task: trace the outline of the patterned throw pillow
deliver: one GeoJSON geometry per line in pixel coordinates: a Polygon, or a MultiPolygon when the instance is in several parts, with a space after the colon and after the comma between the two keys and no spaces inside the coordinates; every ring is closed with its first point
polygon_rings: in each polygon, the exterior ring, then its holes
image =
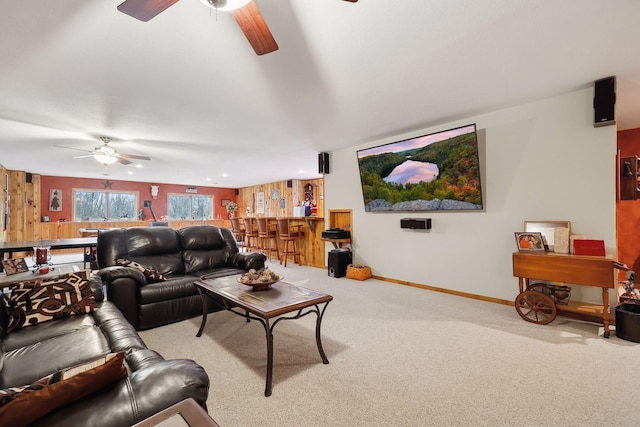
{"type": "Polygon", "coordinates": [[[0,418],[2,425],[25,426],[30,424],[61,406],[81,399],[100,390],[105,387],[118,381],[128,375],[124,362],[124,353],[120,352],[107,355],[93,361],[74,367],[62,370],[39,380],[31,385],[0,390],[0,418]]]}
{"type": "Polygon", "coordinates": [[[144,266],[134,261],[129,260],[125,259],[117,259],[115,264],[122,266],[126,266],[134,268],[142,272],[147,279],[147,283],[154,283],[159,282],[167,280],[163,275],[156,270],[149,267],[144,266]]]}
{"type": "Polygon", "coordinates": [[[15,329],[69,316],[79,314],[91,313],[97,306],[88,280],[81,274],[71,273],[49,279],[38,279],[10,284],[9,311],[10,318],[7,330],[9,332],[15,329]]]}

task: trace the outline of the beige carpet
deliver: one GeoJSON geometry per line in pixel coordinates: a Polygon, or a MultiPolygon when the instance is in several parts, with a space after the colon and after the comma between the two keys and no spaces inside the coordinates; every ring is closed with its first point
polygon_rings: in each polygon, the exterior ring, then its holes
{"type": "MultiPolygon", "coordinates": [[[[279,323],[274,330],[274,354],[273,395],[264,397],[266,354],[264,328],[257,322],[246,323],[241,317],[225,312],[211,314],[203,337],[195,338],[200,318],[140,332],[147,345],[167,358],[192,358],[203,366],[211,378],[208,412],[223,427],[254,426],[570,426],[637,425],[637,395],[640,382],[640,345],[616,338],[603,339],[601,326],[560,317],[547,327],[523,321],[512,307],[413,288],[371,279],[363,282],[327,277],[327,270],[271,263],[271,268],[283,274],[293,283],[328,293],[334,296],[325,314],[322,331],[323,345],[331,364],[322,364],[314,339],[315,315],[279,323]]],[[[517,289],[516,279],[503,285],[517,289]]]]}

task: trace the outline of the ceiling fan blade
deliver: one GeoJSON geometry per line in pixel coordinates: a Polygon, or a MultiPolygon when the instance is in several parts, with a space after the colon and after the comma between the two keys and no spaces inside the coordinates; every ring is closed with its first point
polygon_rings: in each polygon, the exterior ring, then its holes
{"type": "Polygon", "coordinates": [[[278,46],[270,31],[255,2],[251,0],[247,5],[239,9],[233,10],[233,16],[253,48],[257,55],[263,55],[278,50],[278,46]]]}
{"type": "Polygon", "coordinates": [[[95,156],[92,154],[89,154],[85,155],[73,156],[73,158],[87,158],[95,156]]]}
{"type": "Polygon", "coordinates": [[[127,0],[116,7],[119,11],[139,20],[146,22],[153,18],[180,0],[127,0]]]}
{"type": "Polygon", "coordinates": [[[117,161],[122,164],[125,165],[131,164],[132,162],[120,156],[118,156],[117,161]]]}
{"type": "Polygon", "coordinates": [[[148,160],[151,160],[150,157],[146,156],[142,156],[126,154],[119,154],[118,157],[128,159],[148,160]]]}
{"type": "Polygon", "coordinates": [[[346,0],[344,1],[352,2],[356,2],[359,0],[346,0]]]}
{"type": "Polygon", "coordinates": [[[72,147],[62,146],[54,145],[55,147],[69,149],[86,152],[91,153],[93,153],[93,150],[80,149],[72,147]]]}

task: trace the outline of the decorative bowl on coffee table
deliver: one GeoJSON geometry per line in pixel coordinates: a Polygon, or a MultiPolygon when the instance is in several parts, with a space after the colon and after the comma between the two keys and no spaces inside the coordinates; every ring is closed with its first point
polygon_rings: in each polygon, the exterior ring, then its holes
{"type": "Polygon", "coordinates": [[[238,282],[242,284],[247,286],[251,286],[255,290],[263,290],[268,288],[275,283],[276,283],[284,278],[283,276],[268,269],[261,269],[257,271],[252,270],[242,275],[238,278],[238,282]]]}

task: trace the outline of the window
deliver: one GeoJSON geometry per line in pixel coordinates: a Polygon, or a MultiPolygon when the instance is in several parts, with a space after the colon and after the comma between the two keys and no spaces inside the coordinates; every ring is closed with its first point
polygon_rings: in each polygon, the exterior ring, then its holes
{"type": "Polygon", "coordinates": [[[189,219],[213,219],[213,198],[210,196],[203,196],[176,194],[168,194],[168,216],[170,220],[189,219]]]}
{"type": "Polygon", "coordinates": [[[136,220],[137,216],[138,196],[137,192],[122,192],[91,190],[74,190],[73,198],[74,202],[74,221],[81,221],[112,220],[136,220]]]}

